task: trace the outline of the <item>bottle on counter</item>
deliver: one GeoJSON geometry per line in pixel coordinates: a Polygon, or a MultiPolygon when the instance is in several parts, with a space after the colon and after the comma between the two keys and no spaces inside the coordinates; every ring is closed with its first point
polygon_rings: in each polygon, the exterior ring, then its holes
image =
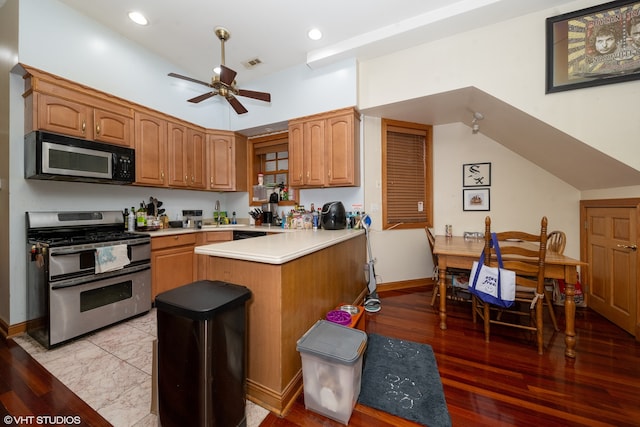
{"type": "Polygon", "coordinates": [[[137,228],[142,228],[146,227],[146,210],[144,207],[144,203],[141,203],[140,207],[137,212],[136,219],[136,224],[137,228]]]}
{"type": "Polygon", "coordinates": [[[237,225],[237,219],[235,210],[234,212],[233,210],[232,215],[231,224],[235,225],[236,223],[237,225]]]}
{"type": "Polygon", "coordinates": [[[135,232],[136,222],[136,216],[134,207],[132,207],[130,212],[128,214],[128,219],[127,217],[128,223],[128,229],[126,229],[130,232],[135,232]]]}

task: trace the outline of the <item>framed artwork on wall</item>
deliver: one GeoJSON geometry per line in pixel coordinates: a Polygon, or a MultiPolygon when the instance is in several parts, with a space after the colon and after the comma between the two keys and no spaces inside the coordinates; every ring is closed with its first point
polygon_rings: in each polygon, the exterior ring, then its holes
{"type": "Polygon", "coordinates": [[[546,22],[546,94],[550,93],[640,79],[640,1],[617,0],[611,2],[548,18],[546,22]]]}
{"type": "Polygon", "coordinates": [[[490,211],[490,188],[474,188],[472,189],[463,189],[463,211],[490,211]]]}
{"type": "Polygon", "coordinates": [[[491,163],[473,163],[471,164],[463,164],[463,187],[485,187],[491,185],[491,163]]]}

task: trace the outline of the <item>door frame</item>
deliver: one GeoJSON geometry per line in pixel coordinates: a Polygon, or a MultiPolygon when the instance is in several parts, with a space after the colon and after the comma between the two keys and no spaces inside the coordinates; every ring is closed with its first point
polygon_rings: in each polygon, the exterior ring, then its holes
{"type": "MultiPolygon", "coordinates": [[[[580,260],[587,262],[588,236],[587,209],[592,208],[604,208],[608,207],[613,208],[617,207],[628,208],[635,208],[636,228],[636,242],[640,242],[640,198],[623,198],[619,199],[606,199],[580,200],[580,224],[582,224],[580,228],[580,260]]],[[[636,274],[636,299],[636,313],[635,336],[637,341],[640,341],[640,274],[637,269],[636,274]]],[[[588,281],[589,275],[584,273],[581,278],[581,282],[583,285],[583,289],[587,289],[589,285],[588,281]]],[[[636,251],[637,265],[640,265],[640,250],[636,251]]]]}

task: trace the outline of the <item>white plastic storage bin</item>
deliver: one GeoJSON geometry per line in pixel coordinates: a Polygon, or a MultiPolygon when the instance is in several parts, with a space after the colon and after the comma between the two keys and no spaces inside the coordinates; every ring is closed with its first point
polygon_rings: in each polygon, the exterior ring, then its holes
{"type": "Polygon", "coordinates": [[[324,320],[320,320],[297,341],[297,349],[300,353],[302,361],[303,381],[305,408],[347,425],[360,392],[363,355],[366,347],[367,337],[366,333],[360,330],[343,326],[324,320]]]}

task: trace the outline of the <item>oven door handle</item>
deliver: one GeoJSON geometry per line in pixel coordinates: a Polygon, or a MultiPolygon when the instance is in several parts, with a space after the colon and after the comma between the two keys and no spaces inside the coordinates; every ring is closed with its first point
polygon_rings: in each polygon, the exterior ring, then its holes
{"type": "Polygon", "coordinates": [[[143,241],[145,242],[134,243],[128,244],[129,247],[140,246],[146,245],[150,245],[150,241],[143,241]]]}
{"type": "Polygon", "coordinates": [[[92,251],[95,252],[95,248],[91,249],[73,250],[64,251],[66,250],[57,251],[52,253],[50,251],[50,256],[54,257],[57,256],[65,256],[79,254],[84,252],[88,252],[92,251]]]}
{"type": "Polygon", "coordinates": [[[148,270],[151,268],[150,264],[144,264],[142,265],[136,266],[129,268],[122,269],[104,273],[97,275],[87,276],[90,278],[83,278],[80,280],[74,279],[57,284],[51,285],[50,289],[53,291],[54,290],[66,288],[74,286],[83,285],[103,280],[109,278],[118,277],[132,274],[138,272],[148,270]]]}

